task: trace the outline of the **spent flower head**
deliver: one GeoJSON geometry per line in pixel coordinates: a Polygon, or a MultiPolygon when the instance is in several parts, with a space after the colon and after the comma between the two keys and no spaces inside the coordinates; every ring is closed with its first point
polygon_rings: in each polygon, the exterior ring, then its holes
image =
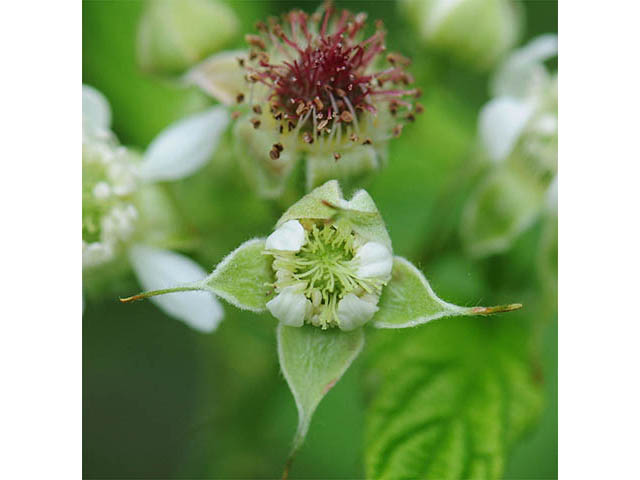
{"type": "Polygon", "coordinates": [[[284,375],[294,396],[299,414],[299,424],[293,445],[292,456],[301,445],[307,432],[312,415],[321,399],[339,379],[364,346],[365,326],[370,325],[377,328],[405,328],[417,326],[442,317],[452,316],[485,315],[513,310],[522,307],[518,304],[493,307],[461,307],[445,302],[436,296],[423,274],[405,259],[392,256],[391,242],[379,211],[366,191],[360,190],[349,200],[344,199],[337,181],[333,180],[315,189],[289,208],[278,221],[274,231],[267,237],[247,241],[226,257],[207,278],[173,287],[139,294],[121,300],[125,302],[176,292],[199,290],[211,292],[240,308],[257,312],[269,311],[279,322],[277,331],[279,360],[284,375]]]}
{"type": "Polygon", "coordinates": [[[230,66],[230,54],[216,55],[194,69],[186,77],[225,103],[234,98],[237,110],[234,114],[238,119],[234,134],[243,153],[254,158],[246,170],[260,170],[249,174],[268,177],[256,180],[261,193],[274,196],[281,193],[282,183],[300,157],[305,156],[307,163],[307,185],[309,189],[331,178],[347,179],[378,169],[383,162],[388,140],[400,135],[405,124],[412,121],[424,109],[415,102],[421,91],[413,86],[413,77],[406,70],[411,61],[400,54],[387,52],[385,44],[386,33],[381,21],[376,22],[374,30],[367,33],[366,14],[337,10],[327,2],[315,13],[310,15],[300,10],[293,10],[280,19],[273,17],[256,25],[256,32],[246,36],[249,52],[233,54],[244,79],[230,66]]]}

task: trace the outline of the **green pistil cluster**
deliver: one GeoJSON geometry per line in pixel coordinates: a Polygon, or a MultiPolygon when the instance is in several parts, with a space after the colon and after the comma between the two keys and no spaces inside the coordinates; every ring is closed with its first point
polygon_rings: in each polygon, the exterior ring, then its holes
{"type": "Polygon", "coordinates": [[[98,163],[90,163],[86,162],[83,166],[82,179],[82,239],[88,243],[100,241],[101,235],[101,219],[109,210],[112,206],[113,201],[109,201],[96,197],[94,192],[97,185],[107,177],[106,171],[104,166],[98,163]]]}
{"type": "Polygon", "coordinates": [[[312,304],[312,313],[306,321],[324,329],[338,326],[337,308],[339,300],[350,293],[360,296],[366,294],[379,295],[383,284],[378,279],[360,278],[357,274],[357,265],[354,261],[358,246],[358,240],[351,228],[343,224],[320,225],[314,224],[306,228],[306,242],[298,252],[271,252],[275,258],[273,266],[278,275],[275,286],[278,291],[291,286],[296,286],[312,304]]]}

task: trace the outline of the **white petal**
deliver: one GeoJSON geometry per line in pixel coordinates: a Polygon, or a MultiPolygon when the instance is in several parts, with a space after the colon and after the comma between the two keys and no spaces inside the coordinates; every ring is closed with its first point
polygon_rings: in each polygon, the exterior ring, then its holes
{"type": "Polygon", "coordinates": [[[369,321],[378,310],[377,306],[350,293],[338,302],[337,311],[339,328],[344,331],[350,331],[360,327],[369,321]]]}
{"type": "MultiPolygon", "coordinates": [[[[136,275],[144,290],[153,290],[171,287],[203,279],[207,274],[197,263],[185,256],[169,251],[142,245],[134,245],[129,252],[129,257],[136,275]]],[[[216,329],[223,316],[223,310],[217,299],[211,293],[202,291],[180,292],[153,297],[149,299],[167,314],[184,322],[191,327],[199,331],[210,332],[216,329]]]]}
{"type": "Polygon", "coordinates": [[[517,140],[534,112],[534,106],[530,103],[507,97],[501,97],[488,102],[483,108],[479,116],[479,134],[488,154],[493,161],[500,162],[510,154],[517,140]]]}
{"type": "Polygon", "coordinates": [[[177,180],[193,174],[209,160],[216,149],[220,138],[229,123],[229,114],[225,108],[218,106],[182,119],[163,130],[150,144],[144,155],[143,161],[140,166],[140,175],[149,182],[177,180]]]}
{"type": "Polygon", "coordinates": [[[515,51],[498,69],[492,80],[492,92],[494,96],[505,95],[523,97],[537,93],[549,79],[549,75],[543,62],[557,55],[558,44],[557,35],[553,34],[547,34],[535,38],[525,46],[515,51]]]}
{"type": "Polygon", "coordinates": [[[246,83],[244,79],[245,71],[239,64],[238,58],[247,59],[248,55],[246,51],[236,50],[238,51],[227,51],[216,54],[206,59],[194,67],[185,75],[184,80],[189,84],[195,84],[217,100],[226,105],[235,105],[237,96],[246,90],[246,83]]]}
{"type": "Polygon", "coordinates": [[[266,306],[270,313],[284,324],[288,326],[299,327],[303,325],[305,317],[312,307],[311,303],[304,294],[294,287],[287,287],[281,291],[278,295],[268,302],[266,306]]]}
{"type": "Polygon", "coordinates": [[[103,130],[109,131],[111,123],[111,110],[108,102],[105,96],[95,88],[87,85],[82,85],[82,105],[83,127],[88,128],[91,132],[103,130]]]}
{"type": "Polygon", "coordinates": [[[528,44],[514,52],[512,58],[517,60],[519,63],[524,64],[538,63],[543,62],[557,55],[558,51],[558,38],[556,34],[544,34],[532,39],[528,44]]]}
{"type": "Polygon", "coordinates": [[[391,273],[393,261],[392,255],[388,248],[381,244],[376,242],[368,242],[361,247],[357,252],[354,259],[358,269],[356,274],[360,277],[365,278],[377,277],[382,278],[388,277],[391,273]]]}
{"type": "Polygon", "coordinates": [[[274,250],[298,252],[305,242],[305,231],[299,221],[295,220],[289,220],[282,225],[271,234],[266,240],[265,249],[270,250],[274,250]]]}

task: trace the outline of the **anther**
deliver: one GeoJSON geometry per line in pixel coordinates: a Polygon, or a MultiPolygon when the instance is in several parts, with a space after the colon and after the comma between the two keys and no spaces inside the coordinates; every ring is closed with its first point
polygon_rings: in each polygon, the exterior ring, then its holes
{"type": "Polygon", "coordinates": [[[345,110],[340,115],[340,120],[346,123],[349,123],[353,121],[353,116],[350,112],[345,110]]]}
{"type": "Polygon", "coordinates": [[[245,35],[245,40],[248,44],[263,50],[267,47],[266,46],[263,39],[259,36],[250,34],[245,35]]]}

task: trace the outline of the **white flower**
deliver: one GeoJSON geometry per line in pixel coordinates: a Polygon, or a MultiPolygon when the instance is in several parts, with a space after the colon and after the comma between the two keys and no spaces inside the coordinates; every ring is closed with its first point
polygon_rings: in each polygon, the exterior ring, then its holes
{"type": "MultiPolygon", "coordinates": [[[[305,227],[298,219],[284,221],[265,241],[265,252],[274,256],[273,266],[276,276],[275,288],[277,295],[265,305],[273,315],[286,325],[300,327],[306,322],[324,329],[336,326],[345,331],[357,329],[369,321],[378,309],[377,305],[383,286],[390,280],[393,259],[390,247],[376,241],[368,241],[345,220],[327,223],[305,220],[305,227]]],[[[368,210],[369,195],[356,194],[350,202],[338,202],[345,208],[356,206],[364,207],[364,211],[368,210]]],[[[386,234],[379,237],[386,240],[386,234]]]]}
{"type": "MultiPolygon", "coordinates": [[[[138,228],[139,211],[136,205],[136,195],[147,185],[157,181],[180,179],[192,174],[208,161],[216,148],[221,134],[228,125],[228,113],[219,106],[180,120],[160,133],[141,157],[131,150],[120,145],[110,129],[111,112],[106,98],[94,88],[83,86],[83,268],[97,267],[113,260],[120,254],[126,254],[141,285],[147,289],[156,289],[175,284],[192,281],[205,276],[205,272],[189,258],[170,251],[152,247],[143,243],[149,232],[141,232],[138,228]]],[[[181,292],[159,298],[155,302],[164,312],[200,331],[213,331],[222,317],[222,309],[213,294],[201,292],[181,292]]]]}
{"type": "MultiPolygon", "coordinates": [[[[483,107],[479,117],[479,135],[490,159],[497,163],[503,162],[513,151],[518,141],[529,136],[530,143],[535,144],[537,138],[547,138],[557,134],[557,76],[550,74],[544,66],[544,62],[557,54],[557,35],[544,35],[533,40],[529,44],[513,53],[498,70],[492,82],[495,97],[483,107]]],[[[553,150],[541,152],[543,154],[553,155],[553,150]]],[[[541,159],[541,163],[553,163],[545,159],[541,159]]]]}

